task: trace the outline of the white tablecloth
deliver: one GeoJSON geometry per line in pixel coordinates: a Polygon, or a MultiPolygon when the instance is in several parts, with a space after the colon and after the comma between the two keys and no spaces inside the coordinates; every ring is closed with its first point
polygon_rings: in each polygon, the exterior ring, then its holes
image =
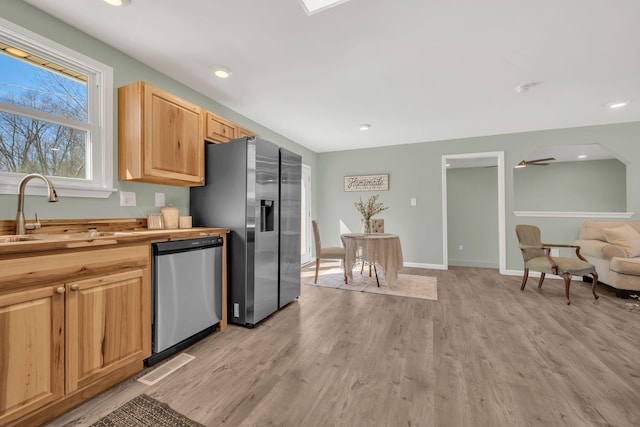
{"type": "Polygon", "coordinates": [[[397,282],[398,276],[398,271],[403,265],[403,261],[401,245],[399,237],[393,234],[385,233],[361,234],[363,233],[349,233],[340,235],[345,251],[345,267],[349,281],[353,281],[352,271],[358,259],[358,255],[361,254],[363,260],[370,263],[374,263],[383,269],[386,282],[389,286],[393,286],[397,282]]]}

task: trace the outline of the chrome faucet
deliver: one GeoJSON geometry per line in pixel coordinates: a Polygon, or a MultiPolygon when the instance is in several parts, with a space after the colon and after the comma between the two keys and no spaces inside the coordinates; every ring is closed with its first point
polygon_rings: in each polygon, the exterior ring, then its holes
{"type": "Polygon", "coordinates": [[[25,176],[19,183],[19,188],[17,212],[15,222],[15,235],[22,235],[26,234],[24,211],[24,196],[26,184],[33,178],[40,178],[45,182],[48,188],[48,202],[56,202],[58,201],[56,192],[52,182],[45,176],[37,173],[33,173],[25,176]]]}

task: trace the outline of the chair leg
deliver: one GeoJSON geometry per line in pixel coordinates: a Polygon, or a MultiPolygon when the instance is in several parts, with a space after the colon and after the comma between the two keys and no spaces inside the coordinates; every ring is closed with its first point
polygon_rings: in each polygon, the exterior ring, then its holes
{"type": "Polygon", "coordinates": [[[525,290],[523,289],[525,288],[529,273],[529,269],[527,268],[525,268],[522,282],[521,287],[521,291],[525,290]]]}
{"type": "MultiPolygon", "coordinates": [[[[320,264],[320,259],[318,258],[316,259],[315,276],[314,283],[317,284],[319,270],[320,264]]],[[[345,273],[346,275],[346,272],[345,273]]]]}
{"type": "Polygon", "coordinates": [[[565,284],[565,294],[567,301],[567,305],[571,305],[570,298],[570,293],[571,275],[568,273],[564,273],[563,276],[565,284]]]}
{"type": "Polygon", "coordinates": [[[590,274],[593,276],[592,292],[593,294],[595,299],[597,300],[599,297],[596,293],[596,286],[598,282],[598,275],[596,271],[590,274]]]}
{"type": "Polygon", "coordinates": [[[372,266],[370,262],[369,267],[369,277],[372,277],[372,266]]]}
{"type": "Polygon", "coordinates": [[[538,285],[538,289],[540,289],[542,285],[545,278],[545,273],[542,272],[540,276],[540,277],[538,285]]]}

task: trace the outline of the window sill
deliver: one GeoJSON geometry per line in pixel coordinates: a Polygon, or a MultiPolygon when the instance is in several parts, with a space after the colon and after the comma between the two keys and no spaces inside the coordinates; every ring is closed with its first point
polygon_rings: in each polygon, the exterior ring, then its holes
{"type": "Polygon", "coordinates": [[[518,217],[543,217],[566,218],[601,218],[624,219],[630,218],[635,213],[631,212],[565,212],[543,211],[514,211],[514,215],[518,217]]]}
{"type": "MultiPolygon", "coordinates": [[[[56,194],[61,197],[103,198],[108,198],[112,193],[118,190],[114,188],[68,187],[63,185],[55,184],[56,194]]],[[[47,194],[45,186],[36,185],[35,184],[29,184],[25,189],[25,195],[37,195],[46,196],[47,194]]],[[[18,188],[16,185],[4,184],[0,184],[0,194],[18,195],[18,188]]]]}

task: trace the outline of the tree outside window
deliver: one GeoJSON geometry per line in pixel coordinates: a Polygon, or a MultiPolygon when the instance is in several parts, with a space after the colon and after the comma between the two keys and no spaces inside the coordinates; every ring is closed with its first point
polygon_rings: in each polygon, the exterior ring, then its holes
{"type": "Polygon", "coordinates": [[[69,76],[64,73],[65,67],[48,62],[43,66],[36,63],[45,61],[13,48],[19,55],[13,55],[5,49],[0,56],[0,67],[3,71],[0,78],[0,103],[5,103],[7,108],[0,112],[0,172],[17,173],[30,173],[35,172],[50,176],[87,179],[87,144],[89,140],[89,133],[86,128],[88,117],[86,76],[69,76]],[[8,111],[13,106],[13,111],[8,111]]]}

